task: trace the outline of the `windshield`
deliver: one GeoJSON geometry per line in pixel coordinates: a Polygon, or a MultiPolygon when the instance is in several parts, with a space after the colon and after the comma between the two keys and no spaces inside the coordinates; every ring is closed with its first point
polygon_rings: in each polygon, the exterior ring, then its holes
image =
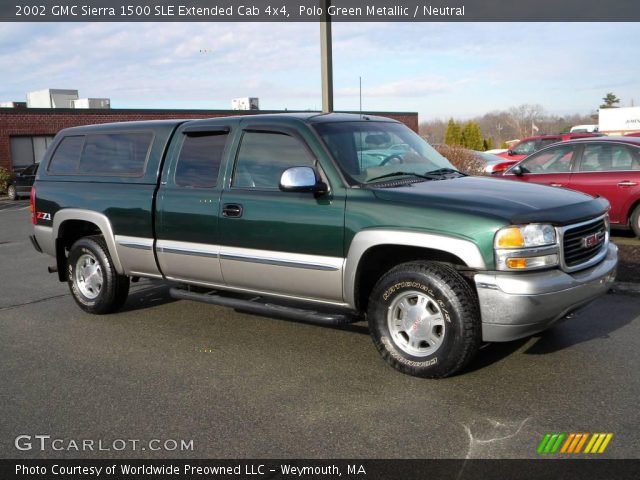
{"type": "Polygon", "coordinates": [[[315,128],[333,155],[350,184],[360,184],[387,177],[395,173],[399,175],[421,175],[444,168],[453,169],[454,167],[425,141],[406,126],[400,123],[363,121],[316,124],[315,128]]]}

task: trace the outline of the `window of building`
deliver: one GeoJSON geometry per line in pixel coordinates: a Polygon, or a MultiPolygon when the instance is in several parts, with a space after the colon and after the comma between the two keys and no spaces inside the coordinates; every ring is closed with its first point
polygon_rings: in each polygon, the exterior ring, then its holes
{"type": "Polygon", "coordinates": [[[210,188],[215,186],[217,182],[220,166],[228,135],[227,133],[214,133],[216,134],[198,135],[186,135],[181,148],[178,160],[175,176],[175,183],[180,186],[196,188],[210,188]]]}
{"type": "Polygon", "coordinates": [[[13,136],[10,138],[12,167],[19,169],[23,168],[34,163],[39,163],[42,159],[48,146],[52,143],[54,136],[13,136]]]}

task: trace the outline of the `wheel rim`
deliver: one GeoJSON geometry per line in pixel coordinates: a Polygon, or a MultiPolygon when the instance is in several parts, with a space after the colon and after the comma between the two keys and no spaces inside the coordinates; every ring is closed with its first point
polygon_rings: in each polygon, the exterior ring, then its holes
{"type": "Polygon", "coordinates": [[[9,186],[8,190],[8,194],[9,198],[15,198],[16,194],[15,187],[11,186],[9,186]]]}
{"type": "Polygon", "coordinates": [[[79,257],[76,263],[75,274],[75,281],[78,288],[82,295],[90,299],[95,299],[100,293],[103,283],[103,275],[100,264],[93,255],[86,253],[79,257]]]}
{"type": "Polygon", "coordinates": [[[404,352],[416,357],[426,357],[436,352],[442,344],[445,336],[445,323],[441,308],[434,299],[422,292],[416,291],[407,291],[396,297],[388,309],[387,318],[388,327],[391,337],[398,348],[404,352]]]}

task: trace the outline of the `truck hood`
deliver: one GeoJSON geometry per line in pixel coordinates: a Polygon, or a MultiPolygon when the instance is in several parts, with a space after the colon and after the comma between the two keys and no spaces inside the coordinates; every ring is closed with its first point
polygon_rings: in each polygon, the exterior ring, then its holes
{"type": "Polygon", "coordinates": [[[450,179],[433,180],[392,188],[372,188],[377,198],[387,201],[422,206],[430,208],[476,214],[499,218],[513,224],[521,224],[540,222],[563,225],[579,222],[606,213],[610,203],[604,198],[595,198],[585,194],[560,188],[486,177],[473,177],[469,176],[450,179]]]}

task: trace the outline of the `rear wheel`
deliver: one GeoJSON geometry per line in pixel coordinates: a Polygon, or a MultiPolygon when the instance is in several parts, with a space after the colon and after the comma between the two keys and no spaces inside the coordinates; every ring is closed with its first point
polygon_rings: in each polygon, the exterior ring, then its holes
{"type": "Polygon", "coordinates": [[[114,267],[104,240],[101,236],[83,237],[75,242],[71,248],[68,258],[68,282],[70,290],[77,304],[85,311],[95,314],[103,314],[110,313],[120,308],[127,299],[129,288],[129,278],[118,274],[114,267]]]}
{"type": "Polygon", "coordinates": [[[18,198],[17,192],[15,186],[13,185],[9,185],[7,190],[7,194],[10,200],[17,200],[18,198]]]}
{"type": "Polygon", "coordinates": [[[640,205],[636,206],[631,215],[630,220],[631,227],[636,237],[640,238],[640,205]]]}
{"type": "Polygon", "coordinates": [[[392,269],[377,282],[370,297],[368,312],[369,327],[374,343],[384,360],[399,371],[412,375],[430,378],[440,378],[452,375],[465,366],[477,352],[481,338],[480,317],[477,299],[472,289],[454,268],[443,264],[419,261],[402,264],[392,269]]]}

